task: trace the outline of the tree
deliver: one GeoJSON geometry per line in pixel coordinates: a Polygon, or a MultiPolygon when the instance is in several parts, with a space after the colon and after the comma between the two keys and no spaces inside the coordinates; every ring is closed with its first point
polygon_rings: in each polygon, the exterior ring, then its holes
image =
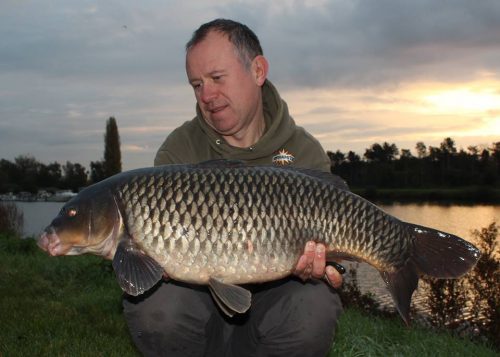
{"type": "Polygon", "coordinates": [[[402,149],[401,152],[401,157],[399,158],[404,159],[412,159],[413,157],[413,155],[412,155],[410,150],[408,149],[402,149]]]}
{"type": "Polygon", "coordinates": [[[37,179],[39,187],[58,187],[62,178],[62,173],[61,166],[58,162],[54,162],[47,165],[41,163],[38,175],[38,179],[37,179]]]}
{"type": "Polygon", "coordinates": [[[421,141],[416,143],[416,149],[418,158],[422,159],[423,158],[427,155],[427,149],[426,145],[422,142],[421,141]]]}
{"type": "Polygon", "coordinates": [[[468,146],[468,148],[467,148],[471,156],[473,156],[475,160],[480,154],[480,149],[476,146],[470,145],[472,146],[468,146]]]}
{"type": "Polygon", "coordinates": [[[17,173],[18,177],[12,177],[11,179],[20,184],[22,190],[27,191],[34,193],[37,192],[37,184],[36,180],[39,172],[40,164],[33,156],[21,155],[15,158],[15,164],[17,167],[17,173]]]}
{"type": "Polygon", "coordinates": [[[104,162],[102,161],[91,161],[90,166],[90,179],[92,183],[96,183],[106,178],[106,176],[104,170],[104,162]]]}
{"type": "Polygon", "coordinates": [[[78,163],[72,163],[67,161],[63,168],[64,174],[64,178],[63,180],[65,187],[70,189],[74,192],[77,192],[79,188],[83,187],[87,185],[87,173],[85,167],[84,167],[78,163]]]}
{"type": "Polygon", "coordinates": [[[347,155],[347,160],[351,163],[357,163],[361,161],[360,156],[355,153],[356,152],[350,151],[349,151],[347,155]]]}
{"type": "Polygon", "coordinates": [[[121,160],[120,143],[119,135],[115,117],[110,117],[106,124],[105,142],[104,159],[104,171],[105,177],[111,176],[121,172],[122,168],[121,160]]]}
{"type": "Polygon", "coordinates": [[[500,173],[500,141],[493,143],[491,148],[490,149],[492,153],[491,155],[495,160],[497,167],[497,169],[500,173]]]}
{"type": "Polygon", "coordinates": [[[385,142],[381,145],[377,143],[373,144],[370,148],[366,150],[364,155],[368,161],[381,162],[389,162],[394,160],[399,153],[399,150],[395,144],[390,144],[385,142]]]}
{"type": "Polygon", "coordinates": [[[439,161],[442,155],[440,148],[439,148],[431,146],[429,148],[429,155],[428,155],[432,162],[433,161],[439,161]]]}
{"type": "Polygon", "coordinates": [[[331,161],[334,166],[338,166],[345,161],[345,154],[338,150],[334,153],[330,151],[327,151],[327,155],[328,155],[331,161]]]}
{"type": "Polygon", "coordinates": [[[456,149],[454,140],[449,137],[448,137],[444,139],[444,141],[440,144],[440,148],[442,153],[452,155],[457,153],[457,149],[456,149]]]}
{"type": "Polygon", "coordinates": [[[19,190],[20,185],[19,179],[21,176],[18,171],[19,170],[16,164],[8,160],[2,159],[0,161],[0,193],[19,190]]]}

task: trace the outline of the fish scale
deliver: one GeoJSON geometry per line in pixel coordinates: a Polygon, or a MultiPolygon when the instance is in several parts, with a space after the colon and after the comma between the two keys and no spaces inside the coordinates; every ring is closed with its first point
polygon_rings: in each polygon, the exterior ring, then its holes
{"type": "MultiPolygon", "coordinates": [[[[213,271],[220,260],[227,262],[244,260],[247,265],[256,264],[256,270],[242,265],[243,270],[255,270],[259,273],[251,277],[248,273],[243,277],[221,276],[226,282],[245,283],[266,280],[268,273],[274,277],[278,268],[287,267],[280,275],[290,274],[307,240],[313,239],[327,244],[327,250],[359,255],[360,251],[371,251],[368,245],[373,242],[368,237],[346,229],[344,217],[357,208],[359,201],[346,199],[346,194],[340,190],[291,171],[276,177],[272,168],[253,169],[239,168],[218,169],[208,173],[203,169],[191,171],[181,167],[175,171],[135,178],[118,188],[119,196],[126,208],[125,215],[129,226],[134,225],[140,229],[132,229],[134,238],[145,251],[157,255],[158,249],[152,238],[163,233],[159,238],[164,240],[161,260],[168,275],[184,280],[200,283],[189,271],[197,261],[208,262],[205,267],[196,267],[195,271],[204,270],[213,271]],[[163,202],[150,192],[164,190],[164,196],[173,198],[168,208],[168,215],[163,213],[160,228],[152,228],[150,221],[158,222],[159,207],[163,202]],[[215,250],[200,249],[200,242],[208,239],[215,243],[215,250]],[[179,251],[187,256],[188,260],[174,261],[179,251]],[[230,234],[234,226],[239,228],[239,234],[230,234]],[[243,193],[245,201],[238,197],[239,187],[243,193]],[[176,245],[167,244],[170,239],[176,240],[176,245]],[[349,233],[354,233],[356,239],[349,239],[349,233]],[[206,255],[203,259],[195,259],[199,254],[206,255]],[[322,206],[330,209],[320,210],[322,206]]],[[[381,265],[379,257],[372,258],[372,263],[385,266],[401,265],[401,256],[385,257],[381,265]]],[[[404,249],[407,242],[399,240],[398,244],[404,249]]]]}

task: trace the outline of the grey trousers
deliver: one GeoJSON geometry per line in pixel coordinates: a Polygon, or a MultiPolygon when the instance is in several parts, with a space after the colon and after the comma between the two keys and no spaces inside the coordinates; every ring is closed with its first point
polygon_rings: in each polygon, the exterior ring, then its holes
{"type": "Polygon", "coordinates": [[[338,318],[343,310],[337,293],[324,282],[312,280],[305,283],[293,278],[273,282],[255,285],[246,285],[252,292],[252,306],[247,313],[228,318],[217,308],[207,288],[202,286],[194,286],[173,281],[163,282],[153,289],[138,297],[125,295],[123,300],[124,314],[134,342],[140,352],[147,356],[285,356],[289,357],[326,356],[332,345],[338,318]]]}

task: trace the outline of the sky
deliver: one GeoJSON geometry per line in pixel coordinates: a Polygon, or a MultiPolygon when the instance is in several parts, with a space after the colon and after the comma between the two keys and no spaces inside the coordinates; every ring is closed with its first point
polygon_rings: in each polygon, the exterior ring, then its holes
{"type": "Polygon", "coordinates": [[[399,149],[414,150],[416,142],[422,141],[428,146],[437,146],[447,137],[453,138],[458,149],[471,146],[488,147],[500,139],[500,1],[494,0],[331,0],[181,1],[177,0],[135,1],[1,0],[0,8],[0,157],[12,161],[19,155],[31,155],[43,163],[72,161],[87,165],[103,158],[105,122],[111,116],[116,118],[121,140],[123,170],[152,165],[155,152],[169,133],[195,115],[195,99],[184,70],[185,44],[198,26],[215,18],[228,18],[247,24],[258,36],[270,65],[269,79],[276,85],[296,122],[314,135],[326,150],[347,152],[351,150],[361,155],[374,143],[395,143],[399,149]]]}

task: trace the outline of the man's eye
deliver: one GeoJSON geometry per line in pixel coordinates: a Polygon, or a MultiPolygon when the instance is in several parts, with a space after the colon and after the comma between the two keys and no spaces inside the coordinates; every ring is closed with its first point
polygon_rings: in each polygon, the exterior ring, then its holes
{"type": "Polygon", "coordinates": [[[191,85],[193,89],[197,89],[201,87],[201,83],[195,82],[197,83],[191,83],[191,85]]]}

